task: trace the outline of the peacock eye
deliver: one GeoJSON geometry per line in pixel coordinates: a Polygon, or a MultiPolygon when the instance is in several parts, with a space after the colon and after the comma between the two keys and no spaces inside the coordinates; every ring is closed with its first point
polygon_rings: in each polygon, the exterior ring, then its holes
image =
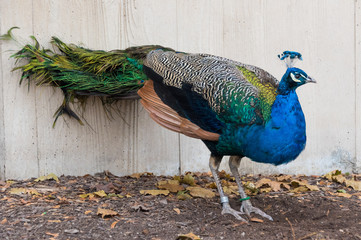
{"type": "Polygon", "coordinates": [[[296,74],[295,77],[297,79],[298,79],[302,76],[300,74],[296,74]]]}

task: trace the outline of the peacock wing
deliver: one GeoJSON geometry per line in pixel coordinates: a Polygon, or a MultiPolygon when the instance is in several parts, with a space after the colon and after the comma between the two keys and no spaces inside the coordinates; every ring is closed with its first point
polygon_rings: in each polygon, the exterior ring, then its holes
{"type": "Polygon", "coordinates": [[[144,107],[149,113],[152,119],[160,125],[170,130],[181,133],[187,136],[199,139],[211,141],[218,141],[220,135],[216,133],[206,131],[202,129],[198,126],[187,119],[181,116],[175,111],[163,102],[159,97],[154,90],[154,85],[152,80],[150,80],[145,82],[144,87],[139,90],[138,93],[141,98],[141,102],[144,107]]]}
{"type": "Polygon", "coordinates": [[[229,123],[241,125],[262,124],[266,121],[270,114],[270,110],[269,106],[276,93],[277,80],[272,77],[264,78],[263,75],[272,76],[261,70],[254,67],[233,61],[228,59],[206,54],[191,54],[170,52],[165,52],[161,50],[156,50],[149,53],[144,63],[144,70],[148,77],[154,81],[154,90],[163,102],[177,112],[180,116],[189,120],[204,130],[215,133],[220,133],[224,125],[229,123]],[[268,95],[272,96],[268,102],[264,100],[268,95]]]}

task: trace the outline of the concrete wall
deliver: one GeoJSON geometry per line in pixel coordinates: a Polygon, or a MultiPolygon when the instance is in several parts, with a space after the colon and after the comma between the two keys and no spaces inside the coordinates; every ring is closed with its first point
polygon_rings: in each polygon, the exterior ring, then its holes
{"type": "MultiPolygon", "coordinates": [[[[109,50],[144,44],[161,44],[181,51],[209,53],[222,56],[261,67],[280,79],[286,69],[275,56],[285,50],[301,51],[305,60],[297,65],[319,81],[316,85],[307,85],[297,91],[306,116],[308,140],[306,150],[292,163],[277,167],[244,160],[241,167],[242,173],[288,173],[321,174],[334,169],[352,172],[361,170],[361,2],[354,0],[259,0],[111,0],[0,0],[0,33],[5,33],[12,25],[22,28],[14,32],[24,44],[29,40],[28,35],[34,35],[47,48],[51,36],[55,35],[65,41],[83,45],[90,48],[109,50]]],[[[0,42],[0,177],[22,179],[51,173],[70,175],[80,175],[108,170],[118,175],[147,171],[157,174],[171,175],[186,171],[208,171],[208,161],[209,153],[201,141],[171,132],[156,125],[137,101],[125,101],[120,104],[122,116],[114,115],[114,120],[107,119],[99,102],[89,104],[85,116],[90,126],[79,126],[76,122],[65,117],[57,121],[56,129],[52,129],[53,115],[62,100],[61,92],[47,87],[35,89],[34,85],[18,87],[21,72],[10,72],[14,65],[10,50],[16,50],[20,47],[12,42],[0,42]]]]}

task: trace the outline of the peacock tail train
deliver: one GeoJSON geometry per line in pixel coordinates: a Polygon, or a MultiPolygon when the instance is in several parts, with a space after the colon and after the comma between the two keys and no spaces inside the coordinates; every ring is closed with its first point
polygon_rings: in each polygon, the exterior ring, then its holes
{"type": "MultiPolygon", "coordinates": [[[[42,48],[34,36],[30,36],[34,44],[27,44],[10,57],[16,59],[16,64],[21,64],[25,59],[25,64],[15,67],[12,71],[19,70],[23,71],[20,81],[21,85],[26,78],[29,81],[34,81],[37,86],[42,85],[48,85],[60,88],[64,95],[64,101],[55,113],[54,127],[59,116],[66,114],[74,118],[81,124],[83,124],[81,119],[70,107],[70,103],[76,103],[85,104],[87,100],[90,96],[98,97],[102,102],[105,108],[118,100],[139,98],[137,91],[144,85],[144,81],[148,79],[143,70],[143,62],[147,54],[151,51],[157,49],[161,49],[165,51],[173,51],[172,49],[163,47],[158,45],[151,45],[132,47],[122,50],[105,51],[99,50],[92,50],[73,44],[66,44],[56,37],[52,37],[51,43],[55,50],[42,48]]],[[[7,34],[1,36],[0,40],[15,40],[11,32],[15,27],[9,30],[7,34]]]]}

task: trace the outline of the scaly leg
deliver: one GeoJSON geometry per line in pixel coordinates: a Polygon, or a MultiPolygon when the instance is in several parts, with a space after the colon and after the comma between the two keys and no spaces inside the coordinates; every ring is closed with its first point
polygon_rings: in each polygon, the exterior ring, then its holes
{"type": "Polygon", "coordinates": [[[223,157],[224,156],[216,156],[212,154],[209,161],[209,165],[219,193],[222,205],[222,214],[229,214],[233,215],[236,219],[246,222],[248,222],[239,215],[243,214],[244,213],[232,209],[229,203],[228,197],[226,196],[225,195],[219,178],[218,173],[219,166],[223,157]]]}
{"type": "MultiPolygon", "coordinates": [[[[232,173],[235,178],[239,191],[241,198],[243,199],[247,198],[247,196],[243,188],[238,169],[239,166],[241,161],[242,156],[231,156],[229,160],[229,166],[232,173]]],[[[250,213],[255,213],[261,215],[261,216],[270,220],[273,221],[272,217],[268,215],[259,209],[255,207],[253,207],[250,201],[251,200],[242,200],[242,205],[240,210],[241,212],[247,214],[250,218],[250,213]]]]}

